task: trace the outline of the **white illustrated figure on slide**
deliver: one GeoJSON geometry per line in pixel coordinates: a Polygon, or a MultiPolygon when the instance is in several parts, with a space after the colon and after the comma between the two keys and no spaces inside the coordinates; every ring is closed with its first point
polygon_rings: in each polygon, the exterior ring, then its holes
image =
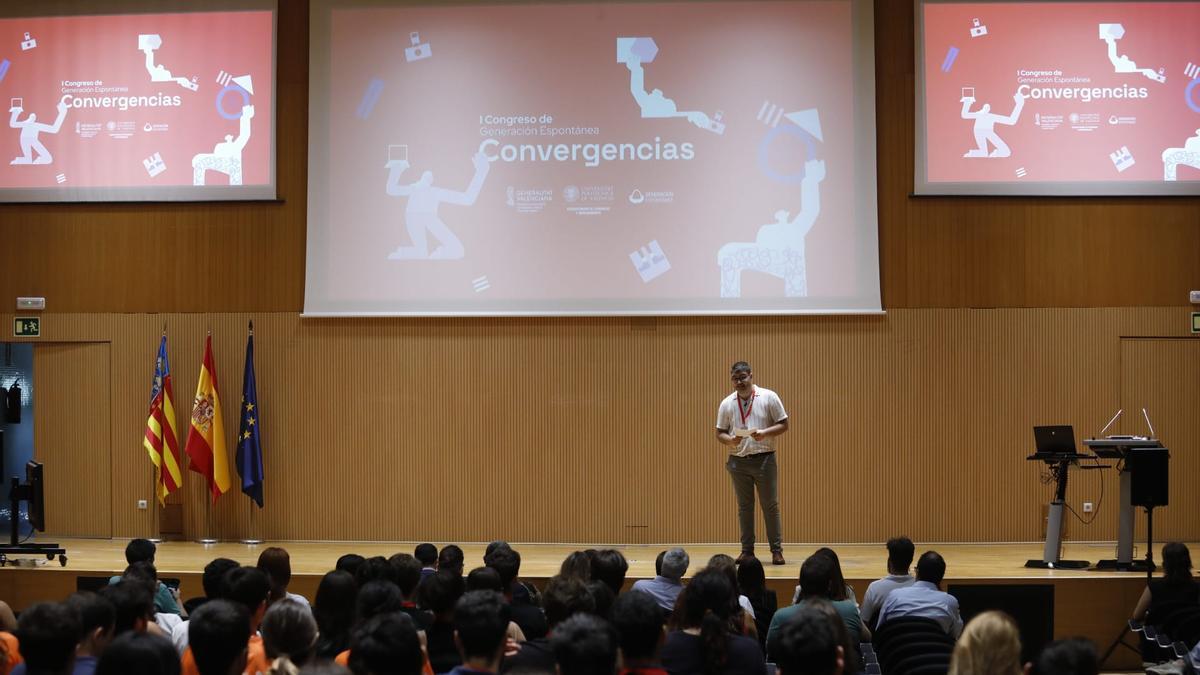
{"type": "Polygon", "coordinates": [[[138,49],[145,53],[145,67],[149,74],[152,82],[176,82],[181,86],[192,91],[197,91],[199,87],[195,77],[191,79],[184,77],[174,77],[171,72],[163,66],[155,64],[155,51],[161,47],[163,42],[161,36],[156,34],[143,34],[138,36],[138,49]]]}
{"type": "Polygon", "coordinates": [[[969,158],[1003,158],[1011,156],[1011,151],[1008,145],[1000,138],[995,129],[996,123],[1011,126],[1016,124],[1024,106],[1025,98],[1019,91],[1012,96],[1015,104],[1010,115],[1004,116],[992,113],[990,104],[984,104],[977,112],[971,112],[970,108],[976,100],[971,90],[966,90],[960,101],[962,105],[961,118],[966,119],[974,119],[974,136],[978,146],[962,156],[969,158]],[[988,148],[989,141],[995,149],[989,155],[988,148]]]}
{"type": "Polygon", "coordinates": [[[1122,74],[1127,73],[1140,73],[1147,78],[1160,83],[1166,83],[1165,71],[1161,69],[1157,71],[1150,68],[1138,68],[1137,64],[1126,55],[1118,53],[1116,42],[1124,36],[1125,30],[1121,24],[1099,24],[1099,37],[1107,43],[1108,58],[1112,64],[1116,73],[1122,74]]]}
{"type": "Polygon", "coordinates": [[[1200,170],[1200,129],[1196,129],[1196,135],[1187,139],[1182,148],[1168,148],[1161,154],[1164,165],[1164,181],[1177,181],[1177,170],[1179,165],[1185,165],[1200,170]]]}
{"type": "Polygon", "coordinates": [[[67,114],[67,106],[64,99],[57,104],[58,115],[53,125],[37,122],[37,115],[31,112],[25,120],[17,120],[23,110],[19,100],[14,100],[10,112],[10,128],[20,129],[20,144],[22,155],[15,158],[11,161],[11,165],[44,165],[53,163],[53,156],[38,138],[41,133],[55,134],[59,132],[67,114]],[[32,155],[37,152],[36,158],[32,155]]]}
{"type": "Polygon", "coordinates": [[[617,38],[617,61],[625,64],[630,72],[630,90],[641,111],[641,117],[645,119],[657,119],[683,117],[699,128],[713,130],[713,125],[708,115],[700,111],[680,111],[672,99],[665,97],[661,88],[647,92],[645,88],[645,74],[643,63],[652,62],[657,55],[658,49],[652,38],[639,38],[617,38]]]}
{"type": "Polygon", "coordinates": [[[202,186],[206,184],[205,173],[210,170],[225,174],[229,177],[229,185],[243,185],[243,167],[242,152],[251,138],[251,121],[256,113],[253,105],[243,106],[239,122],[239,134],[236,139],[230,134],[225,135],[224,141],[216,144],[212,153],[203,153],[195,155],[192,160],[194,186],[202,186]]]}
{"type": "Polygon", "coordinates": [[[804,297],[808,296],[806,266],[805,239],[820,213],[819,184],[824,180],[826,173],[825,161],[810,160],[805,163],[805,173],[801,183],[801,208],[799,214],[789,220],[791,214],[785,210],[776,211],[775,222],[760,226],[754,242],[724,244],[717,254],[717,262],[721,269],[721,298],[741,298],[741,273],[747,270],[762,272],[783,279],[785,297],[804,297]]]}
{"type": "Polygon", "coordinates": [[[463,244],[438,216],[438,206],[443,203],[465,206],[472,206],[478,197],[490,169],[490,162],[481,152],[472,157],[475,173],[466,191],[455,191],[433,186],[434,177],[432,171],[425,171],[417,182],[406,185],[400,185],[400,176],[411,166],[407,160],[390,160],[385,167],[389,169],[387,195],[408,197],[405,213],[406,229],[412,241],[411,245],[398,247],[387,257],[392,260],[450,260],[463,258],[465,253],[463,244]],[[429,234],[437,240],[438,246],[431,251],[429,247],[429,234]]]}

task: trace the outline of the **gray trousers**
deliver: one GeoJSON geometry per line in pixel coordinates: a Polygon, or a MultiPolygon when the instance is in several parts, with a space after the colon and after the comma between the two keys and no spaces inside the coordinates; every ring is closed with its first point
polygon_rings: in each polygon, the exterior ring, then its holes
{"type": "Polygon", "coordinates": [[[767,538],[771,551],[782,551],[782,529],[778,493],[778,472],[775,453],[745,457],[729,456],[726,466],[732,480],[737,506],[741,538],[742,551],[751,551],[755,543],[755,488],[761,503],[765,521],[767,538]]]}

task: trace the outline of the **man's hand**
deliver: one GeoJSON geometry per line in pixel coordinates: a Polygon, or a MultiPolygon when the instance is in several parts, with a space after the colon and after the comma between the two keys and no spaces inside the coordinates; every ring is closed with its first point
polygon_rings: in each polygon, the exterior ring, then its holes
{"type": "Polygon", "coordinates": [[[762,430],[756,429],[752,429],[750,435],[751,438],[756,441],[761,441],[767,437],[762,430]]]}

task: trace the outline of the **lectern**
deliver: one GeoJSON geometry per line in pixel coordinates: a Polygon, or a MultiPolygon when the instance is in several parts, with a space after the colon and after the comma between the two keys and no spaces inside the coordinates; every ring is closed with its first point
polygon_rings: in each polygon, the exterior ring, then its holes
{"type": "Polygon", "coordinates": [[[1130,571],[1153,571],[1152,562],[1133,560],[1134,512],[1133,490],[1134,474],[1129,458],[1130,452],[1141,449],[1162,448],[1160,441],[1154,438],[1130,437],[1119,437],[1084,440],[1084,443],[1098,457],[1119,460],[1120,493],[1117,553],[1116,559],[1102,560],[1097,563],[1096,569],[1112,569],[1130,571]]]}

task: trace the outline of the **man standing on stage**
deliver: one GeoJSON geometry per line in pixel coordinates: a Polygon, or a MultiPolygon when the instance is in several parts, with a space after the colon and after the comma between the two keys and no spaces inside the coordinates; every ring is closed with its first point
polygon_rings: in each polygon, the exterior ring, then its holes
{"type": "Polygon", "coordinates": [[[778,472],[775,454],[775,438],[788,430],[787,414],[779,397],[775,392],[755,385],[750,365],[742,360],[732,365],[730,376],[736,390],[720,403],[715,432],[720,442],[731,447],[726,467],[732,479],[738,510],[742,553],[737,560],[739,564],[752,557],[755,540],[754,522],[755,488],[761,500],[773,565],[785,564],[782,549],[782,530],[778,494],[778,472]]]}

